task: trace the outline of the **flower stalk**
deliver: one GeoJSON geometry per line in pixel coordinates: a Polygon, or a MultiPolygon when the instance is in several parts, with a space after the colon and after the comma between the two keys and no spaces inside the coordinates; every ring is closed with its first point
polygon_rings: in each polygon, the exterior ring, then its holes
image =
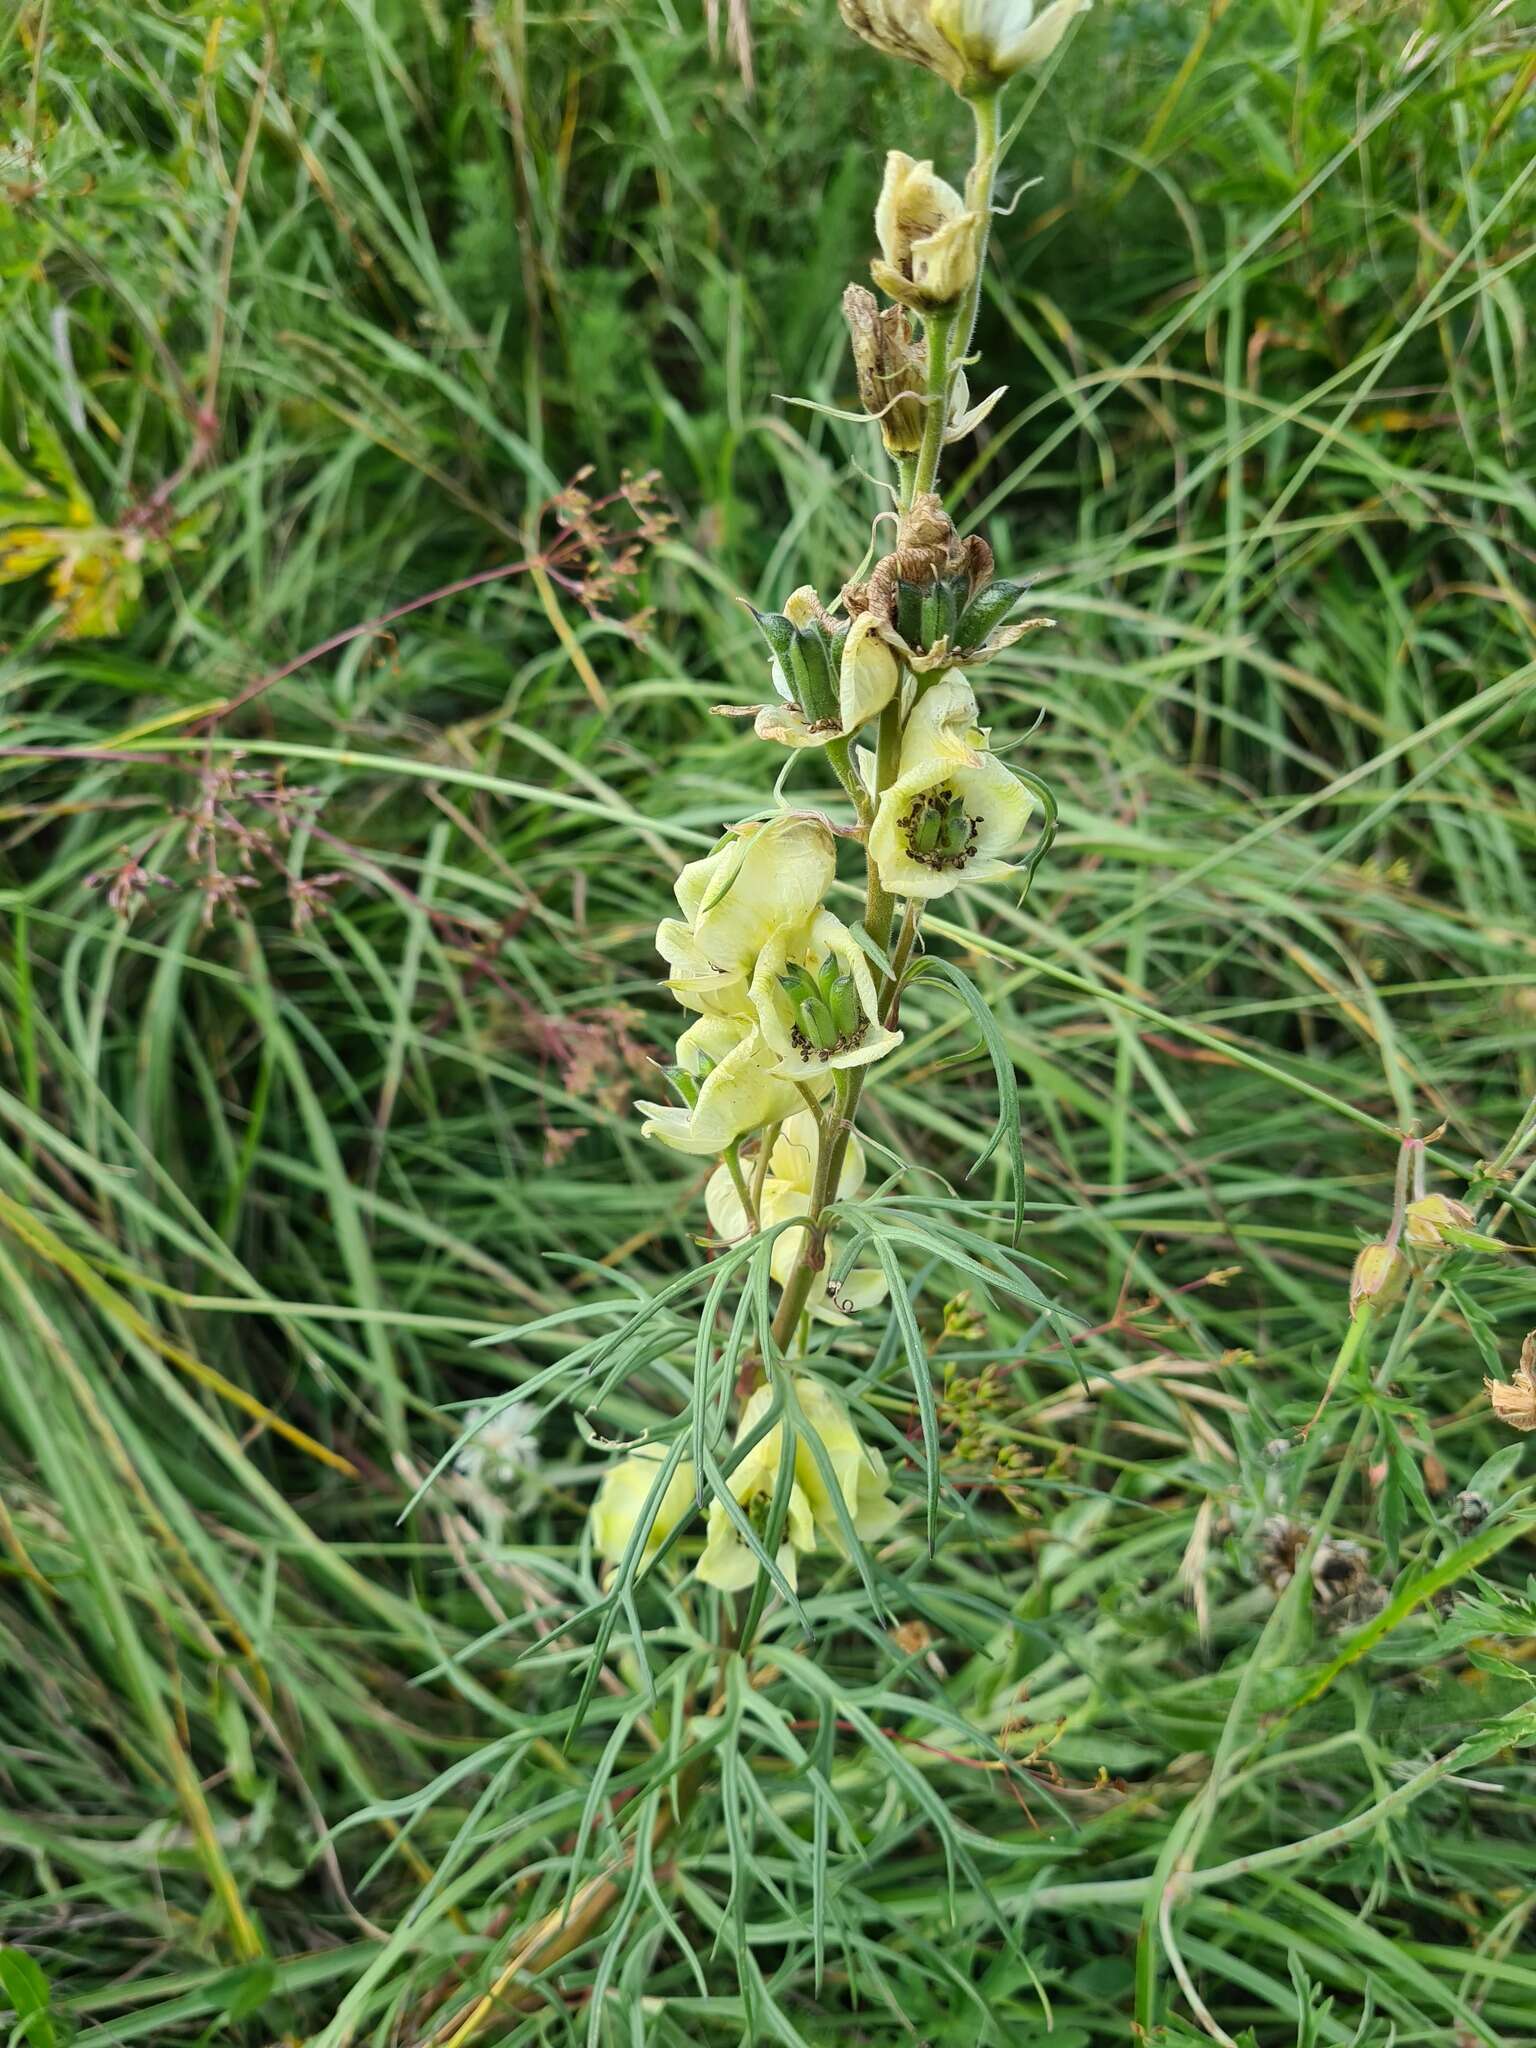
{"type": "Polygon", "coordinates": [[[670,1069],[679,1102],[642,1104],[646,1134],[676,1150],[717,1160],[705,1192],[713,1240],[725,1248],[766,1236],[769,1277],[780,1286],[767,1355],[740,1376],[736,1462],[714,1468],[695,1417],[697,1459],[713,1468],[712,1486],[675,1452],[663,1475],[660,1443],[645,1446],[609,1476],[593,1515],[598,1550],[613,1566],[648,1568],[669,1553],[684,1498],[708,1504],[710,1534],[696,1575],[724,1589],[755,1589],[751,1626],[767,1585],[793,1588],[797,1554],[839,1540],[816,1501],[824,1454],[856,1476],[847,1526],[870,1538],[887,1528],[883,1469],[804,1362],[813,1318],[845,1323],[884,1297],[884,1274],[851,1272],[829,1289],[834,1221],[858,1197],[864,1162],[855,1129],[866,1090],[901,1044],[900,1005],[928,899],[1019,874],[1011,859],[1039,805],[1048,824],[1023,872],[1025,884],[1048,838],[1055,807],[1040,778],[993,753],[978,711],[974,674],[1044,620],[1009,621],[1025,587],[998,577],[986,539],[959,533],[940,493],[945,449],[978,429],[999,392],[972,408],[968,385],[1002,144],[1000,99],[1008,77],[1051,56],[1084,0],[839,0],[847,24],[889,54],[924,65],[969,103],[975,148],[962,184],[900,149],[889,150],[874,215],[873,286],[852,283],[842,296],[860,397],[898,476],[896,533],[890,551],[829,604],[808,584],[753,617],[764,641],[770,696],[760,704],[716,707],[798,761],[821,755],[852,816],[791,809],[739,823],[676,880],[678,911],[656,933],[673,997],[693,1014],[670,1069]],[[851,841],[863,855],[863,929],[851,928],[831,908],[840,850],[851,841]],[[820,1455],[801,1463],[807,1433],[820,1455]]]}

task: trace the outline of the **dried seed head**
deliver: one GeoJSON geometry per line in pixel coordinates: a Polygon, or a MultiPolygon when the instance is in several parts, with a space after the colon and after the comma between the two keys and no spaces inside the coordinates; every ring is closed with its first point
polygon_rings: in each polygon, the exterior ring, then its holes
{"type": "Polygon", "coordinates": [[[1293,1578],[1298,1558],[1307,1540],[1307,1529],[1284,1516],[1276,1515],[1266,1519],[1261,1528],[1258,1556],[1260,1573],[1273,1592],[1280,1594],[1293,1578]]]}
{"type": "Polygon", "coordinates": [[[1312,1583],[1319,1602],[1325,1608],[1361,1594],[1372,1581],[1365,1552],[1360,1545],[1343,1539],[1324,1539],[1314,1554],[1311,1567],[1312,1583]]]}
{"type": "Polygon", "coordinates": [[[860,399],[866,411],[878,421],[886,451],[897,458],[917,453],[921,445],[925,417],[921,396],[926,379],[926,348],[921,338],[913,335],[908,314],[899,304],[881,308],[874,294],[860,285],[850,285],[843,296],[843,313],[849,329],[860,399]]]}
{"type": "Polygon", "coordinates": [[[1536,1331],[1524,1339],[1518,1365],[1509,1384],[1485,1378],[1484,1386],[1496,1418],[1521,1432],[1536,1430],[1536,1331]]]}

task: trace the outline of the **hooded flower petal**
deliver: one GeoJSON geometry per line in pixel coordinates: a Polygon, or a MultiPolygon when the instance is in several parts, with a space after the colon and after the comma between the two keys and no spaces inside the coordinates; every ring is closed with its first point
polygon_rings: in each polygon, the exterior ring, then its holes
{"type": "MultiPolygon", "coordinates": [[[[593,1503],[591,1517],[594,1546],[599,1556],[612,1565],[621,1560],[658,1478],[659,1468],[667,1454],[665,1445],[645,1444],[607,1471],[593,1503]]],[[[640,1551],[639,1568],[644,1569],[691,1508],[695,1495],[694,1468],[685,1460],[677,1466],[662,1493],[640,1551]]]]}
{"type": "Polygon", "coordinates": [[[965,80],[965,66],[956,49],[931,21],[932,0],[838,0],[840,15],[847,26],[886,55],[922,65],[945,80],[958,93],[965,80]]]}
{"type": "MultiPolygon", "coordinates": [[[[710,1505],[705,1548],[697,1568],[698,1578],[724,1591],[748,1590],[756,1580],[759,1562],[718,1499],[710,1505]]],[[[784,1447],[783,1423],[776,1424],[736,1466],[727,1479],[731,1493],[755,1528],[764,1534],[778,1482],[784,1447]]],[[[801,1484],[797,1457],[776,1564],[792,1588],[797,1584],[796,1551],[810,1551],[816,1546],[815,1524],[801,1484]]],[[[743,1412],[735,1440],[740,1443],[752,1434],[772,1406],[773,1389],[766,1385],[751,1396],[743,1412]]]]}
{"type": "Polygon", "coordinates": [[[950,46],[962,67],[965,79],[958,89],[968,94],[997,88],[1021,69],[1042,64],[1055,50],[1075,17],[1090,6],[1093,0],[1051,0],[1051,4],[1039,8],[1034,0],[924,0],[932,26],[950,46]]]}
{"type": "MultiPolygon", "coordinates": [[[[857,1535],[870,1542],[886,1534],[898,1518],[899,1509],[886,1493],[888,1473],[880,1452],[864,1442],[841,1403],[820,1382],[805,1377],[796,1381],[795,1390],[804,1420],[825,1448],[836,1483],[857,1535]]],[[[808,1447],[800,1446],[804,1469],[797,1457],[797,1476],[805,1491],[816,1525],[841,1549],[842,1533],[830,1490],[808,1447]]]]}
{"type": "MultiPolygon", "coordinates": [[[[776,1140],[757,1203],[760,1226],[766,1232],[809,1213],[818,1143],[816,1120],[804,1109],[785,1121],[776,1140]]],[[[845,1311],[869,1308],[885,1297],[885,1279],[880,1271],[858,1269],[838,1280],[836,1307],[828,1299],[829,1277],[836,1264],[835,1243],[828,1246],[826,1263],[814,1276],[806,1307],[825,1321],[847,1321],[845,1311]]],[[[750,1235],[749,1219],[729,1169],[723,1165],[711,1176],[704,1197],[712,1233],[724,1243],[734,1243],[750,1235]]],[[[773,1240],[769,1272],[780,1287],[786,1286],[803,1250],[804,1233],[785,1229],[773,1240]]],[[[845,1200],[858,1192],[866,1173],[863,1151],[856,1136],[850,1135],[840,1171],[838,1195],[845,1200]]]]}
{"type": "Polygon", "coordinates": [[[751,1018],[704,1016],[680,1036],[676,1048],[678,1068],[698,1081],[698,1094],[691,1105],[639,1102],[637,1106],[646,1118],[641,1133],[683,1153],[716,1157],[745,1133],[789,1116],[802,1105],[794,1085],[776,1075],[777,1061],[751,1018]]]}
{"type": "Polygon", "coordinates": [[[901,897],[935,898],[950,892],[963,882],[996,880],[1014,871],[1001,856],[1021,842],[1034,805],[1030,791],[986,749],[986,734],[975,723],[975,696],[959,671],[952,671],[916,703],[904,733],[899,775],[881,796],[868,843],[884,888],[901,897]]]}
{"type": "Polygon", "coordinates": [[[803,928],[780,927],[763,947],[751,981],[751,1001],[765,1041],[779,1059],[774,1072],[787,1079],[811,1082],[837,1068],[860,1066],[879,1059],[901,1043],[902,1033],[886,1029],[877,1018],[878,1001],[868,960],[843,922],[823,909],[803,928]],[[821,998],[829,981],[835,987],[834,1015],[821,998]],[[804,991],[815,983],[819,993],[798,997],[789,986],[797,980],[804,991]]]}
{"type": "Polygon", "coordinates": [[[670,967],[669,984],[684,1007],[724,1015],[745,1007],[746,977],[766,937],[780,922],[804,922],[825,896],[835,873],[835,843],[824,819],[786,811],[769,820],[740,825],[713,853],[684,867],[673,887],[684,918],[664,920],[657,931],[657,948],[670,967]]]}
{"type": "Polygon", "coordinates": [[[866,612],[854,620],[842,643],[838,683],[839,713],[844,734],[851,734],[884,710],[895,694],[899,680],[899,666],[893,653],[880,636],[875,619],[866,612]]]}
{"type": "Polygon", "coordinates": [[[935,174],[930,161],[916,161],[900,150],[889,152],[874,224],[882,255],[870,266],[874,280],[891,298],[918,311],[937,312],[957,306],[975,282],[981,259],[984,221],[947,182],[935,174]]]}

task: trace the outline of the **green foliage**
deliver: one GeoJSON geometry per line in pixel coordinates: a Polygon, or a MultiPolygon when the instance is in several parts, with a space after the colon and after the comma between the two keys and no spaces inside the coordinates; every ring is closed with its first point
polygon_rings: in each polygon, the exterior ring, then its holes
{"type": "Polygon", "coordinates": [[[909,986],[867,1147],[886,1184],[839,1221],[839,1253],[872,1239],[898,1308],[826,1335],[818,1363],[891,1465],[905,1520],[873,1556],[809,1561],[751,1663],[719,1652],[720,1596],[659,1570],[598,1583],[584,1517],[608,1450],[663,1412],[717,1461],[732,1367],[768,1318],[767,1244],[711,1259],[691,1166],[642,1147],[628,1107],[669,1033],[649,943],[675,868],[764,801],[753,744],[707,707],[762,697],[764,656],[748,612],[866,551],[856,480],[880,459],[866,429],[777,396],[853,405],[837,296],[867,260],[880,141],[960,163],[964,113],[843,35],[828,0],[749,13],[755,91],[698,6],[146,8],[52,0],[0,28],[8,112],[0,161],[1,440],[25,481],[77,490],[95,533],[153,532],[136,601],[79,641],[42,575],[0,587],[0,1920],[0,1982],[17,2042],[423,2042],[506,1970],[514,1942],[613,1872],[611,1917],[479,2038],[625,2044],[991,2042],[1207,2039],[1188,1991],[1236,2042],[1514,2042],[1529,2032],[1536,1977],[1522,1947],[1536,1867],[1529,1729],[1528,1462],[1482,1398],[1536,1322],[1531,1240],[1533,840],[1530,428],[1531,47],[1520,12],[1462,0],[1235,0],[1223,9],[1102,0],[1016,145],[980,340],[1006,385],[956,500],[1056,622],[986,670],[994,743],[1055,790],[1061,829],[1025,900],[995,888],[928,921],[989,1017],[928,970],[909,986]],[[1513,1249],[1426,1263],[1303,1438],[1345,1333],[1353,1252],[1388,1227],[1397,1130],[1440,1126],[1429,1172],[1513,1249]],[[539,508],[585,463],[598,496],[654,464],[677,521],[612,588],[497,575],[285,670],[313,645],[527,554],[539,508]],[[454,1456],[468,1405],[515,1395],[536,1405],[542,1467],[499,1526],[454,1456]],[[993,1370],[1004,1392],[966,1429],[944,1389],[993,1370]]]}

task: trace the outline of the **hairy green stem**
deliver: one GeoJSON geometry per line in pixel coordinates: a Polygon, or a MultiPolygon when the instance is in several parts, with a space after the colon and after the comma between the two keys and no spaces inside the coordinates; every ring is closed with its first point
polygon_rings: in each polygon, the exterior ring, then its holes
{"type": "Polygon", "coordinates": [[[937,482],[947,420],[951,338],[956,331],[958,312],[954,309],[925,317],[924,326],[929,350],[925,391],[926,401],[922,439],[912,474],[912,492],[905,502],[908,507],[916,496],[934,490],[937,482]]]}
{"type": "Polygon", "coordinates": [[[985,264],[988,251],[994,190],[999,163],[1000,91],[970,100],[975,128],[975,153],[967,181],[965,194],[968,206],[981,215],[982,225],[978,244],[976,276],[962,307],[956,330],[961,341],[954,360],[956,368],[962,367],[971,353],[979,310],[985,264]]]}

